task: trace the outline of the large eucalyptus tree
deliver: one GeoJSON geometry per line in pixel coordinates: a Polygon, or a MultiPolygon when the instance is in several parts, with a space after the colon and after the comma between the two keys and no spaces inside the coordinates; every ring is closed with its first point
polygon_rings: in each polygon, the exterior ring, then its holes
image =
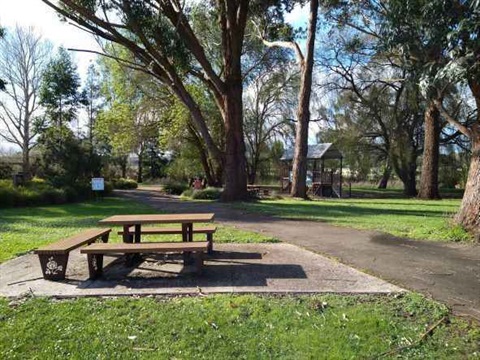
{"type": "Polygon", "coordinates": [[[193,124],[205,143],[211,157],[225,166],[225,189],[223,194],[224,200],[235,200],[245,198],[247,191],[245,148],[243,129],[242,80],[242,68],[241,63],[244,47],[244,40],[248,18],[255,11],[268,11],[276,7],[281,11],[292,6],[288,0],[269,1],[237,0],[220,0],[201,4],[197,2],[183,2],[175,0],[138,0],[128,1],[98,0],[62,0],[56,1],[42,0],[64,17],[74,22],[80,27],[105,41],[119,44],[131,51],[135,58],[134,62],[122,61],[132,67],[149,74],[167,86],[172,93],[178,97],[191,114],[193,124]],[[208,128],[204,115],[188,88],[190,81],[201,81],[212,94],[223,119],[225,131],[225,150],[219,149],[213,140],[208,128]],[[214,60],[208,51],[212,47],[206,45],[201,35],[194,31],[193,20],[198,10],[206,11],[212,27],[219,27],[220,40],[215,49],[220,49],[220,61],[214,60]]]}

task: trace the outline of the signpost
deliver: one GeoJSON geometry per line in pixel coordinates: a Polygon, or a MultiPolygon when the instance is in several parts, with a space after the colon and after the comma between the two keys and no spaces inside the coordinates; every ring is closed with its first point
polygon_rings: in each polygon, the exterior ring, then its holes
{"type": "Polygon", "coordinates": [[[93,192],[94,191],[104,191],[104,178],[92,178],[91,183],[93,192]]]}
{"type": "Polygon", "coordinates": [[[104,178],[92,178],[91,182],[92,190],[95,194],[95,198],[97,199],[97,193],[100,191],[104,191],[105,187],[104,180],[104,178]]]}

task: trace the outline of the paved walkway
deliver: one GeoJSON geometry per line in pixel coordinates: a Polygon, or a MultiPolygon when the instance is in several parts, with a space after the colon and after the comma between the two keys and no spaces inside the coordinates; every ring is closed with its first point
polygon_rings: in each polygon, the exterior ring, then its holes
{"type": "Polygon", "coordinates": [[[449,305],[457,314],[470,316],[480,321],[480,246],[426,242],[398,238],[379,232],[358,230],[333,226],[321,222],[288,220],[256,214],[251,214],[232,209],[222,203],[199,203],[182,201],[174,197],[164,196],[153,190],[120,191],[125,196],[146,203],[162,211],[171,212],[216,212],[216,222],[248,230],[269,234],[281,240],[337,259],[343,263],[377,276],[400,286],[426,294],[449,305]]]}
{"type": "Polygon", "coordinates": [[[101,279],[89,281],[86,258],[78,249],[70,253],[65,281],[47,281],[42,278],[38,257],[31,253],[0,264],[0,296],[19,297],[26,294],[61,297],[137,295],[157,294],[166,295],[176,294],[215,293],[331,293],[387,293],[405,291],[392,284],[322,256],[290,244],[279,243],[277,244],[216,244],[214,254],[206,259],[202,277],[190,273],[196,270],[191,267],[184,268],[181,255],[152,255],[144,257],[145,261],[133,267],[125,267],[124,257],[105,257],[104,273],[101,279]]]}

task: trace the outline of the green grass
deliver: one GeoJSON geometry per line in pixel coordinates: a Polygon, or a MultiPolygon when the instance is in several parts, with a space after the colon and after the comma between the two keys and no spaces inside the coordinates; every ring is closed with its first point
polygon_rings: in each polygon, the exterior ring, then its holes
{"type": "Polygon", "coordinates": [[[448,315],[446,307],[413,294],[400,297],[386,296],[340,296],[336,295],[288,297],[273,297],[221,295],[204,297],[160,298],[130,298],[62,300],[30,299],[11,307],[6,299],[0,299],[0,357],[4,359],[25,358],[52,359],[187,359],[198,358],[213,359],[259,359],[268,358],[297,359],[355,359],[373,358],[392,351],[386,358],[401,357],[405,359],[448,359],[479,358],[480,328],[461,320],[453,318],[438,325],[431,334],[418,341],[429,327],[448,315]]]}
{"type": "Polygon", "coordinates": [[[428,201],[413,199],[342,199],[306,201],[291,199],[267,200],[255,202],[236,204],[232,206],[251,212],[258,212],[290,219],[305,219],[330,223],[336,225],[362,229],[377,230],[401,237],[437,241],[470,241],[471,237],[461,227],[452,225],[452,216],[458,209],[461,200],[455,199],[447,199],[436,201],[428,201]]]}
{"type": "MultiPolygon", "coordinates": [[[[91,227],[97,227],[99,219],[118,214],[141,214],[158,212],[149,206],[121,198],[106,198],[102,200],[74,204],[26,208],[0,209],[0,262],[44,245],[74,234],[91,227]]],[[[277,240],[252,232],[242,231],[228,227],[218,226],[218,231],[214,238],[214,242],[272,242],[277,240]]],[[[148,239],[163,240],[181,239],[179,236],[155,236],[148,239]]],[[[121,228],[115,228],[111,236],[111,241],[120,241],[120,236],[115,234],[121,228]]]]}
{"type": "MultiPolygon", "coordinates": [[[[390,186],[386,189],[380,189],[375,185],[356,184],[352,184],[351,191],[352,197],[357,198],[407,198],[403,192],[403,187],[399,186],[390,186]]],[[[464,189],[440,188],[439,191],[442,198],[455,198],[459,199],[463,197],[464,189]]],[[[343,187],[343,193],[348,196],[350,191],[348,185],[343,187]]]]}

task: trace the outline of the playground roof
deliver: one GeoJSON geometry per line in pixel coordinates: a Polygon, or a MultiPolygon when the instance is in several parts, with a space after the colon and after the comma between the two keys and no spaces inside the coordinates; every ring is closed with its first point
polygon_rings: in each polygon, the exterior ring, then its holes
{"type": "MultiPolygon", "coordinates": [[[[307,158],[308,160],[327,159],[342,159],[343,157],[342,153],[337,149],[335,147],[332,143],[320,143],[322,144],[310,145],[309,144],[308,149],[307,158]]],[[[280,160],[284,161],[288,161],[293,160],[294,148],[286,149],[280,160]]]]}

